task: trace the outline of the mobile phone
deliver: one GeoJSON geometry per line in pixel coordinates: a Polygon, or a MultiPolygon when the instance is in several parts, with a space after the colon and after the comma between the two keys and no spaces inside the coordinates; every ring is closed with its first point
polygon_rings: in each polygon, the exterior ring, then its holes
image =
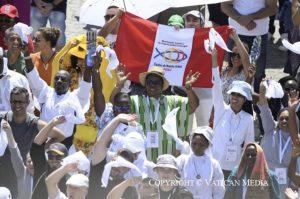
{"type": "Polygon", "coordinates": [[[93,57],[96,51],[96,40],[97,34],[95,30],[91,30],[93,31],[88,31],[86,36],[87,40],[87,58],[86,63],[89,68],[93,67],[93,57]]]}

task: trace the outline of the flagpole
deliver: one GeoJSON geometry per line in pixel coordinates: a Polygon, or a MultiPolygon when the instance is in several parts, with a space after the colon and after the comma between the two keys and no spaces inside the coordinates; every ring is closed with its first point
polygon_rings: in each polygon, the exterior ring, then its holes
{"type": "Polygon", "coordinates": [[[123,0],[124,8],[126,12],[126,7],[125,0],[123,0]]]}

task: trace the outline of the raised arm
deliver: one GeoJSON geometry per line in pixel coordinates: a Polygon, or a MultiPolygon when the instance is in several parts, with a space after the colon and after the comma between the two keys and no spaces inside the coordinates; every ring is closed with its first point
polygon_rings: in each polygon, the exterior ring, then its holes
{"type": "Polygon", "coordinates": [[[119,23],[122,16],[124,12],[122,9],[119,9],[117,14],[106,23],[103,27],[98,33],[98,36],[100,36],[104,38],[106,38],[118,24],[119,23]]]}
{"type": "Polygon", "coordinates": [[[262,120],[262,124],[264,131],[266,134],[275,132],[274,131],[276,126],[276,124],[274,120],[270,109],[268,105],[267,97],[265,96],[266,94],[266,88],[265,84],[269,81],[264,79],[264,80],[261,81],[259,91],[259,99],[258,106],[260,110],[261,120],[262,120]]]}
{"type": "Polygon", "coordinates": [[[54,126],[64,123],[66,121],[64,116],[56,116],[48,123],[45,122],[41,120],[38,120],[38,126],[39,132],[36,136],[34,140],[35,143],[39,145],[41,145],[46,142],[47,139],[50,138],[54,139],[57,142],[63,141],[65,139],[64,132],[54,126]]]}
{"type": "Polygon", "coordinates": [[[110,142],[111,144],[111,138],[115,130],[120,123],[127,123],[136,120],[137,116],[138,115],[128,114],[120,114],[114,118],[104,129],[102,134],[97,141],[94,146],[94,151],[92,159],[92,165],[95,165],[102,161],[105,157],[107,152],[107,147],[108,149],[110,142]]]}
{"type": "Polygon", "coordinates": [[[3,129],[6,133],[8,142],[9,149],[11,153],[11,161],[15,172],[18,179],[22,178],[24,176],[26,169],[25,165],[24,165],[22,157],[19,150],[16,142],[13,136],[11,127],[7,121],[4,121],[3,124],[3,129]]]}
{"type": "Polygon", "coordinates": [[[102,60],[99,54],[96,54],[98,55],[94,57],[93,60],[94,65],[92,69],[92,84],[94,95],[94,108],[97,116],[100,118],[105,109],[105,99],[102,90],[102,82],[100,77],[99,70],[102,60]]]}
{"type": "Polygon", "coordinates": [[[216,113],[218,113],[223,110],[224,110],[225,107],[223,97],[221,83],[220,75],[219,70],[217,58],[217,51],[218,50],[214,49],[212,51],[212,69],[213,79],[214,83],[212,89],[212,95],[214,108],[215,120],[216,118],[216,113]]]}
{"type": "Polygon", "coordinates": [[[123,194],[128,187],[137,185],[137,184],[141,182],[141,177],[131,177],[126,180],[122,182],[113,188],[108,194],[107,199],[118,199],[122,198],[123,194]]]}
{"type": "Polygon", "coordinates": [[[289,108],[288,106],[289,114],[288,125],[289,127],[290,135],[292,139],[293,143],[299,143],[299,139],[298,128],[296,120],[297,118],[295,112],[298,105],[300,101],[300,100],[296,100],[291,103],[289,103],[289,108]]]}
{"type": "Polygon", "coordinates": [[[300,149],[299,142],[298,144],[294,144],[293,146],[291,159],[288,170],[288,176],[292,182],[296,184],[296,186],[300,187],[300,176],[298,171],[297,173],[297,160],[300,155],[300,149]]]}
{"type": "Polygon", "coordinates": [[[69,172],[74,172],[78,170],[78,164],[76,163],[69,163],[59,168],[51,173],[45,180],[47,188],[48,194],[48,198],[50,199],[54,199],[58,195],[60,191],[58,187],[58,184],[61,179],[69,172]]]}
{"type": "Polygon", "coordinates": [[[186,78],[185,86],[187,95],[189,102],[189,114],[193,114],[199,105],[199,99],[198,97],[192,88],[192,84],[197,81],[198,77],[199,78],[200,74],[201,73],[197,72],[193,74],[192,74],[192,71],[190,71],[186,78]]]}
{"type": "Polygon", "coordinates": [[[248,76],[248,70],[250,66],[249,55],[244,45],[237,34],[235,29],[233,29],[230,35],[230,36],[234,41],[238,51],[241,58],[241,61],[243,66],[243,70],[246,77],[248,76]]]}
{"type": "Polygon", "coordinates": [[[117,82],[111,94],[110,99],[110,101],[113,105],[114,103],[114,99],[115,95],[119,93],[123,87],[126,80],[127,80],[131,73],[130,72],[126,74],[125,73],[125,65],[124,65],[120,63],[121,64],[117,67],[116,72],[117,78],[117,82]]]}

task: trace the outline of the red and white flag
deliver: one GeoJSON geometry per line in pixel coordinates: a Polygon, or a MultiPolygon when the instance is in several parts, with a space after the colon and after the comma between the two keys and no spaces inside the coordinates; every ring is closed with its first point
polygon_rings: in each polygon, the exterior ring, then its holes
{"type": "MultiPolygon", "coordinates": [[[[184,86],[185,78],[190,70],[194,72],[199,71],[201,74],[197,82],[192,85],[196,87],[212,87],[212,72],[211,55],[206,52],[204,46],[204,40],[208,38],[210,28],[191,28],[175,30],[175,28],[170,26],[162,25],[140,18],[130,13],[123,13],[115,48],[120,63],[126,64],[126,72],[130,72],[132,73],[129,77],[130,81],[139,82],[139,74],[146,71],[154,66],[159,66],[164,68],[165,72],[165,76],[171,85],[184,86]]],[[[220,34],[225,41],[227,41],[229,37],[230,29],[228,26],[223,26],[215,28],[220,34]]],[[[222,65],[225,51],[217,46],[218,54],[218,61],[220,68],[222,65]]]]}

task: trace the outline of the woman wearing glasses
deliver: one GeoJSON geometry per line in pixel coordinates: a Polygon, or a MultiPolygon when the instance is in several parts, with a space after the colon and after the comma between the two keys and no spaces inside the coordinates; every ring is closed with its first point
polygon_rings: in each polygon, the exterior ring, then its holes
{"type": "Polygon", "coordinates": [[[268,167],[263,150],[258,144],[254,143],[249,143],[246,147],[241,160],[238,166],[233,169],[227,181],[225,181],[226,189],[225,195],[224,199],[242,199],[249,198],[272,199],[277,199],[281,198],[279,187],[277,179],[275,175],[268,167]]]}
{"type": "Polygon", "coordinates": [[[272,113],[268,105],[266,94],[266,89],[265,82],[268,80],[263,80],[260,85],[259,98],[258,106],[260,110],[260,114],[262,122],[263,129],[265,133],[262,139],[261,144],[266,156],[266,160],[268,164],[270,169],[274,171],[277,176],[279,180],[280,190],[282,195],[284,195],[284,191],[290,185],[290,181],[287,176],[287,169],[291,160],[292,144],[288,122],[289,118],[289,112],[287,108],[283,108],[278,112],[277,117],[277,122],[273,119],[272,113]]]}
{"type": "Polygon", "coordinates": [[[222,92],[225,103],[229,104],[229,96],[227,92],[230,88],[231,83],[236,80],[245,81],[248,75],[248,69],[250,66],[249,56],[248,51],[249,50],[247,46],[242,43],[237,33],[236,34],[236,30],[232,30],[230,37],[232,38],[235,43],[235,45],[232,50],[232,53],[230,53],[230,59],[228,63],[228,65],[225,69],[221,74],[222,86],[222,92]]]}

